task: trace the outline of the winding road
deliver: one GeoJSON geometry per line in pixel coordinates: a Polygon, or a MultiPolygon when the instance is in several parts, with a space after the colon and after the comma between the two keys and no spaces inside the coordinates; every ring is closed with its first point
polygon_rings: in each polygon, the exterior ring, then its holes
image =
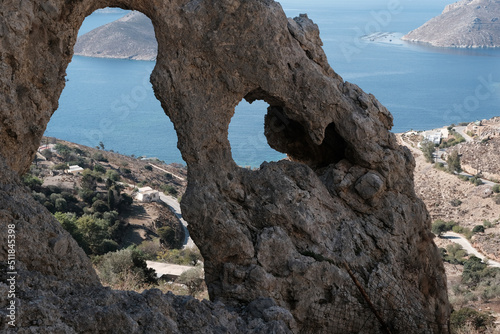
{"type": "Polygon", "coordinates": [[[495,267],[500,268],[500,264],[499,262],[488,259],[486,259],[486,256],[481,253],[471,245],[469,241],[464,237],[457,233],[448,231],[450,232],[443,233],[442,237],[449,240],[462,246],[465,251],[469,254],[471,254],[479,258],[485,262],[487,261],[487,264],[492,267],[495,267]]]}
{"type": "Polygon", "coordinates": [[[185,249],[186,248],[191,248],[195,247],[195,245],[192,239],[190,238],[188,228],[187,230],[188,223],[183,219],[181,210],[180,205],[177,199],[171,196],[167,195],[162,192],[160,192],[160,200],[169,206],[172,211],[180,221],[182,224],[184,228],[185,234],[185,239],[183,243],[185,249]]]}

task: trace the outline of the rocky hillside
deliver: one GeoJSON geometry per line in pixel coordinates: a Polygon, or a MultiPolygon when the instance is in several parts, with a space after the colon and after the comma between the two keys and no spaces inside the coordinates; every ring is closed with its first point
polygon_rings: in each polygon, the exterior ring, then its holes
{"type": "Polygon", "coordinates": [[[156,59],[158,48],[153,26],[150,19],[140,12],[133,11],[122,18],[93,30],[79,37],[74,49],[76,55],[91,57],[110,58],[142,60],[147,60],[151,61],[156,59]]]}
{"type": "Polygon", "coordinates": [[[442,14],[430,20],[420,27],[405,35],[402,39],[407,41],[425,43],[439,47],[472,48],[481,48],[500,47],[500,1],[496,0],[463,0],[447,6],[442,13],[442,14]]]}

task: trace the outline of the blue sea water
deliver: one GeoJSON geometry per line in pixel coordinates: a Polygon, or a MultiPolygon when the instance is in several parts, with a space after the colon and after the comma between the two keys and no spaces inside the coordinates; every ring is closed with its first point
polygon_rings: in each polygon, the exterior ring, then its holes
{"type": "MultiPolygon", "coordinates": [[[[460,50],[435,48],[409,44],[385,44],[360,41],[361,36],[378,31],[404,33],[416,28],[431,18],[440,14],[445,5],[453,0],[356,0],[348,1],[326,0],[282,0],[281,4],[287,16],[293,17],[305,12],[318,25],[328,59],[333,69],[347,81],[357,84],[365,91],[374,94],[394,115],[394,133],[412,129],[421,130],[500,115],[500,50],[460,50]]],[[[149,76],[154,66],[152,62],[75,57],[67,70],[69,80],[61,96],[59,106],[47,128],[46,135],[56,137],[94,147],[101,141],[109,148],[122,153],[156,157],[167,162],[182,162],[174,129],[152,92],[149,76]]],[[[257,101],[250,105],[243,100],[237,108],[229,129],[233,158],[239,164],[245,166],[258,166],[263,161],[278,160],[284,156],[269,147],[263,133],[263,122],[267,104],[257,101]]],[[[125,15],[126,11],[115,10],[95,13],[86,19],[80,30],[80,34],[125,15]]]]}

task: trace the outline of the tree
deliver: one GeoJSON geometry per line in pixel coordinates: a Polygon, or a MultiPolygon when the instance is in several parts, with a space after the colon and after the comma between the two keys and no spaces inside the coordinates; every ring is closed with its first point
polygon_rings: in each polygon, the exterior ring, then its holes
{"type": "Polygon", "coordinates": [[[67,208],[67,201],[63,198],[61,197],[56,199],[54,204],[55,208],[56,211],[65,212],[67,208]]]}
{"type": "Polygon", "coordinates": [[[116,171],[111,169],[106,172],[106,177],[114,182],[119,181],[120,179],[120,174],[116,171]]]}
{"type": "Polygon", "coordinates": [[[69,213],[55,212],[54,216],[59,222],[66,231],[70,233],[73,238],[83,250],[87,253],[89,252],[88,246],[84,239],[82,234],[78,228],[76,215],[73,213],[69,213]]]}
{"type": "Polygon", "coordinates": [[[485,231],[485,227],[482,225],[477,225],[473,228],[472,232],[475,233],[484,233],[485,231]]]}
{"type": "Polygon", "coordinates": [[[81,185],[82,189],[87,190],[95,191],[97,187],[97,182],[96,178],[93,174],[89,169],[85,169],[82,174],[83,175],[81,179],[81,185]]]}
{"type": "Polygon", "coordinates": [[[124,193],[119,197],[121,197],[120,202],[120,207],[125,208],[129,207],[133,202],[133,198],[129,195],[125,193],[124,193]]]}
{"type": "Polygon", "coordinates": [[[146,262],[138,251],[132,248],[129,248],[106,254],[98,259],[96,266],[98,270],[101,281],[111,286],[115,286],[119,284],[123,284],[124,281],[130,285],[124,288],[131,289],[138,288],[146,284],[156,284],[157,281],[154,269],[147,268],[146,262]]]}
{"type": "Polygon", "coordinates": [[[144,168],[149,171],[153,171],[151,170],[153,169],[151,165],[145,165],[144,168]]]}
{"type": "Polygon", "coordinates": [[[160,238],[160,242],[170,248],[174,248],[174,246],[176,243],[176,235],[175,230],[168,226],[162,226],[164,227],[160,227],[157,231],[158,235],[160,238]]]}
{"type": "Polygon", "coordinates": [[[97,200],[93,203],[92,208],[95,211],[93,212],[98,212],[103,213],[109,211],[110,208],[108,206],[103,200],[97,200]]]}
{"type": "Polygon", "coordinates": [[[448,170],[452,173],[456,172],[459,173],[463,170],[461,168],[460,157],[457,150],[454,150],[449,154],[447,158],[448,170]]]}
{"type": "Polygon", "coordinates": [[[162,191],[169,194],[173,196],[175,196],[179,193],[178,192],[172,185],[166,184],[162,186],[161,187],[162,191]]]}
{"type": "Polygon", "coordinates": [[[453,228],[456,224],[456,222],[452,221],[446,222],[440,219],[438,219],[433,223],[431,227],[431,231],[437,236],[440,237],[443,232],[449,231],[453,229],[453,228]]]}
{"type": "Polygon", "coordinates": [[[203,273],[200,268],[197,267],[186,271],[182,273],[176,281],[178,283],[186,285],[191,296],[195,296],[198,293],[204,291],[204,286],[203,273]]]}
{"type": "Polygon", "coordinates": [[[113,209],[115,205],[115,201],[114,192],[112,189],[109,189],[108,192],[108,205],[109,209],[113,209]]]}
{"type": "Polygon", "coordinates": [[[435,150],[435,145],[433,142],[426,140],[424,140],[421,144],[421,149],[427,162],[432,163],[434,162],[434,155],[433,157],[435,150]]]}
{"type": "Polygon", "coordinates": [[[105,220],[101,219],[96,219],[88,215],[84,215],[77,220],[76,224],[85,242],[88,246],[88,251],[90,251],[90,254],[100,254],[101,247],[100,249],[101,244],[105,239],[109,239],[108,230],[108,224],[105,220]]]}
{"type": "Polygon", "coordinates": [[[105,167],[100,164],[96,163],[93,169],[94,171],[95,172],[104,174],[105,172],[106,174],[106,170],[105,167]]]}
{"type": "Polygon", "coordinates": [[[23,183],[27,186],[32,190],[36,191],[39,190],[43,182],[42,180],[41,180],[37,177],[29,173],[28,173],[24,175],[22,179],[23,183]]]}
{"type": "Polygon", "coordinates": [[[99,144],[99,148],[103,150],[105,149],[105,147],[102,141],[100,141],[99,144]]]}
{"type": "Polygon", "coordinates": [[[483,270],[487,269],[487,264],[483,263],[481,259],[475,256],[471,256],[466,262],[465,260],[462,276],[462,282],[471,286],[476,286],[480,281],[483,275],[483,270]]]}

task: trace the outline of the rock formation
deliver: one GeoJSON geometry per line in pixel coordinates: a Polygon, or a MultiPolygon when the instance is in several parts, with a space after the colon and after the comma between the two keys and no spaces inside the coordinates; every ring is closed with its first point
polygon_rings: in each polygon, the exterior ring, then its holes
{"type": "MultiPolygon", "coordinates": [[[[392,116],[373,96],[342,80],[328,65],[317,26],[304,15],[288,20],[279,4],[271,0],[79,0],[44,0],[22,1],[5,0],[0,4],[0,111],[0,219],[2,232],[14,223],[17,238],[16,329],[41,333],[95,332],[154,333],[447,333],[450,310],[442,261],[432,240],[429,216],[422,201],[414,194],[413,179],[414,160],[409,151],[399,146],[391,132],[392,116]],[[181,204],[191,235],[203,254],[211,302],[160,294],[156,289],[142,294],[114,291],[101,287],[88,259],[45,209],[31,199],[27,189],[20,185],[18,176],[27,170],[64,85],[65,69],[70,62],[79,26],[88,14],[107,5],[144,12],[153,22],[159,49],[157,63],[151,77],[156,96],[177,130],[179,148],[188,166],[188,187],[181,204]],[[234,107],[244,98],[249,101],[264,100],[270,105],[263,129],[271,147],[288,154],[291,161],[265,163],[256,171],[239,168],[233,161],[227,134],[234,107]]],[[[7,235],[0,233],[2,273],[7,260],[7,235]]],[[[0,330],[9,329],[5,315],[6,299],[2,297],[0,330]]],[[[9,285],[0,284],[4,297],[9,285]]]]}
{"type": "Polygon", "coordinates": [[[472,48],[481,48],[500,47],[500,2],[497,0],[464,0],[448,5],[444,10],[441,15],[431,19],[422,26],[410,32],[401,39],[408,41],[424,43],[439,47],[472,48]]]}
{"type": "Polygon", "coordinates": [[[75,55],[104,58],[113,58],[139,60],[155,60],[157,55],[157,42],[155,38],[154,29],[150,19],[140,12],[131,12],[124,17],[115,21],[95,29],[79,37],[74,48],[75,55]]]}

